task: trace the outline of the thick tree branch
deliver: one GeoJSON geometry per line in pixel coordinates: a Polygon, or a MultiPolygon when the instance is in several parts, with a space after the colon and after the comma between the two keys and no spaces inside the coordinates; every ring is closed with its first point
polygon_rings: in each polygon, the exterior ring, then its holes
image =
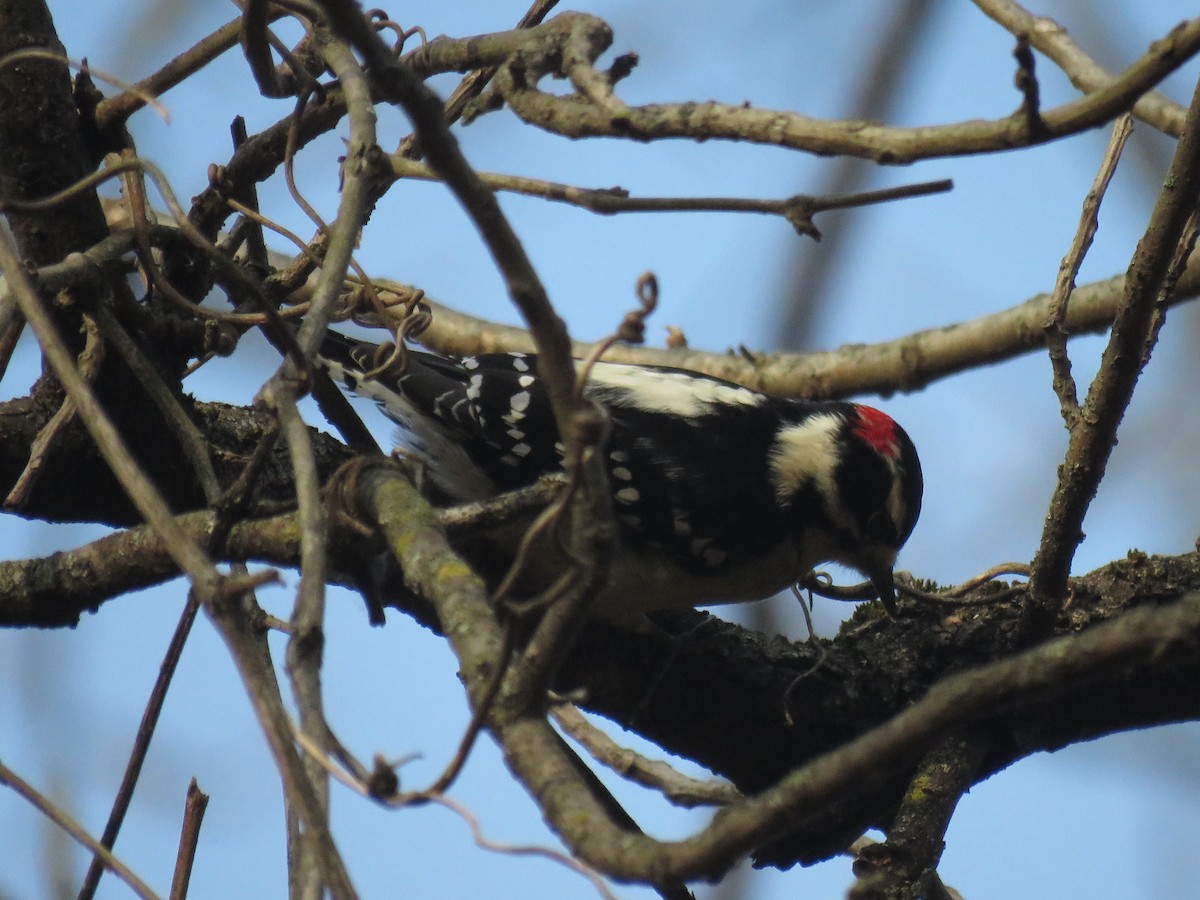
{"type": "MultiPolygon", "coordinates": [[[[73,102],[68,67],[62,62],[42,59],[6,60],[0,67],[0,200],[33,200],[52,195],[75,183],[94,168],[83,139],[79,116],[73,102]]],[[[84,190],[54,209],[29,212],[11,212],[6,215],[21,256],[31,265],[41,266],[59,262],[69,253],[86,249],[107,234],[103,214],[95,194],[84,190]]],[[[40,0],[27,0],[0,5],[0,59],[14,51],[29,48],[46,49],[65,57],[46,4],[40,0]]]]}
{"type": "MultiPolygon", "coordinates": [[[[625,56],[604,72],[593,65],[612,40],[607,24],[574,12],[533,28],[457,41],[441,38],[397,60],[354,2],[294,0],[288,8],[311,18],[310,41],[336,76],[305,109],[242,143],[193,208],[190,222],[212,237],[239,198],[304,143],[349,116],[351,134],[339,220],[311,245],[326,265],[288,360],[265,390],[278,421],[248,410],[195,404],[180,391],[180,374],[196,347],[220,343],[192,316],[215,276],[236,304],[241,289],[261,296],[262,252],[235,262],[238,235],[202,254],[139,221],[137,240],[105,240],[90,180],[98,136],[80,124],[61,68],[0,64],[0,187],[24,258],[0,237],[6,280],[0,303],[0,359],[27,313],[51,362],[135,502],[129,502],[80,428],[52,466],[56,491],[34,491],[21,513],[48,520],[83,519],[133,526],[85,547],[35,560],[0,563],[0,624],[60,627],[126,592],[189,572],[235,660],[265,732],[315,876],[293,881],[298,893],[354,894],[330,826],[314,757],[306,773],[253,595],[229,590],[215,562],[232,562],[237,586],[252,582],[236,567],[255,561],[303,569],[288,655],[307,742],[333,743],[321,711],[320,656],[326,582],[369,585],[394,606],[448,636],[480,722],[498,739],[511,769],[576,856],[620,879],[649,882],[678,897],[682,879],[719,876],[743,854],[780,867],[832,856],[869,827],[888,830],[884,865],[861,885],[864,896],[917,894],[930,882],[954,800],[970,785],[1029,754],[1121,729],[1200,717],[1200,555],[1122,561],[1075,580],[1072,606],[1056,606],[1076,532],[1166,305],[1200,294],[1200,262],[1171,291],[1182,223],[1200,191],[1196,121],[1181,130],[1172,107],[1148,90],[1200,49],[1200,19],[1183,23],[1118,77],[1103,74],[1064,37],[1003,0],[979,0],[1021,40],[1026,108],[1003,120],[907,130],[710,103],[628,107],[613,91],[633,66],[625,56]],[[464,68],[481,85],[495,67],[496,85],[476,110],[506,99],[517,114],[560,134],[734,139],[893,162],[1029,146],[1099,124],[1125,108],[1184,134],[1168,187],[1128,277],[1077,289],[1067,304],[1043,296],[996,315],[875,345],[807,355],[741,356],[616,348],[610,357],[694,368],[777,393],[824,397],[919,388],[941,377],[1041,347],[1048,314],[1069,334],[1115,326],[1103,369],[1074,428],[1062,491],[1033,587],[1048,615],[1032,636],[1019,628],[1021,605],[978,586],[961,609],[921,607],[897,620],[866,605],[831,642],[791,645],[688,610],[660,617],[675,641],[583,618],[612,536],[601,469],[592,458],[604,428],[580,398],[571,361],[590,347],[572,343],[491,189],[517,187],[603,211],[671,207],[656,198],[612,204],[599,192],[476,174],[447,129],[445,108],[421,83],[432,72],[464,68]],[[345,288],[350,251],[384,181],[371,122],[380,99],[403,106],[428,165],[404,174],[442,178],[475,222],[532,333],[501,329],[443,310],[425,339],[437,349],[460,353],[512,347],[538,349],[568,453],[576,551],[584,574],[514,643],[483,583],[457,553],[460,531],[546,504],[545,488],[483,507],[437,512],[393,472],[364,480],[365,508],[402,564],[380,575],[380,546],[344,521],[327,524],[320,486],[349,451],[305,429],[294,407],[313,354],[345,288]],[[729,807],[690,839],[663,843],[638,832],[545,719],[546,686],[583,696],[590,710],[627,724],[668,750],[695,759],[737,787],[716,793],[729,807]],[[1090,94],[1075,102],[1044,110],[1037,101],[1030,47],[1051,54],[1090,94]],[[91,395],[74,369],[75,320],[86,313],[114,346],[91,395]],[[98,297],[125,280],[134,244],[144,266],[158,257],[178,290],[157,277],[144,299],[98,297]],[[564,98],[537,90],[544,76],[567,77],[576,92],[564,98]],[[12,204],[53,193],[76,186],[41,210],[12,204]],[[71,289],[61,312],[47,301],[59,287],[71,289]],[[291,452],[270,454],[279,428],[291,452]],[[94,267],[66,254],[87,249],[94,267]],[[183,301],[164,316],[162,296],[183,301]]],[[[0,487],[15,480],[64,391],[47,377],[32,397],[0,403],[0,487]]],[[[146,81],[165,90],[228,47],[239,29],[231,23],[146,81]]],[[[54,44],[42,0],[24,0],[33,23],[1,13],[0,45],[54,44]]],[[[141,102],[125,95],[91,109],[108,139],[127,139],[122,124],[141,102]]],[[[700,204],[780,213],[807,228],[813,209],[793,199],[764,205],[708,199],[700,204]]],[[[252,2],[253,47],[264,83],[273,82],[264,19],[270,4],[252,2]]]]}
{"type": "MultiPolygon", "coordinates": [[[[826,399],[869,393],[919,390],[944,377],[1045,349],[1044,325],[1052,309],[1052,295],[1045,292],[1005,310],[968,321],[920,331],[889,341],[802,353],[754,353],[750,359],[742,354],[615,345],[605,354],[605,360],[677,367],[703,372],[775,395],[826,399]]],[[[433,322],[420,338],[427,347],[453,355],[535,349],[524,329],[497,324],[464,314],[433,300],[428,300],[434,311],[433,322]]],[[[1120,275],[1074,289],[1062,326],[1068,337],[1104,331],[1112,325],[1125,290],[1126,276],[1120,275]]],[[[1200,297],[1200,259],[1193,259],[1167,302],[1170,306],[1200,297]]],[[[380,280],[377,286],[407,294],[414,289],[380,280]]],[[[585,356],[592,344],[576,341],[572,351],[579,357],[585,356]]]]}
{"type": "MultiPolygon", "coordinates": [[[[946,675],[1013,654],[1017,604],[1010,602],[949,616],[927,610],[895,622],[860,617],[823,650],[823,666],[794,686],[796,675],[811,668],[816,650],[743,630],[697,613],[673,617],[682,634],[676,646],[593,623],[560,676],[563,687],[585,686],[591,709],[627,723],[668,750],[697,760],[751,793],[765,789],[805,760],[832,753],[846,741],[910,706],[946,675]]],[[[1079,579],[1065,643],[1020,662],[1008,660],[989,672],[997,691],[1018,691],[1004,703],[984,702],[977,676],[969,693],[975,714],[948,700],[921,730],[943,715],[959,724],[970,718],[994,738],[976,780],[1028,754],[1121,729],[1174,721],[1200,714],[1200,678],[1174,656],[1148,657],[1091,669],[1087,650],[1072,650],[1072,633],[1091,634],[1091,624],[1139,614],[1120,634],[1139,629],[1168,602],[1200,587],[1200,556],[1172,559],[1131,558],[1079,579]],[[1012,673],[1052,675],[1055,653],[1088,669],[1062,681],[1059,691],[1034,691],[1012,673]]],[[[3,621],[74,622],[63,607],[101,602],[97,596],[170,578],[176,570],[153,532],[143,526],[48,560],[0,565],[8,604],[3,621]]],[[[892,748],[875,757],[873,775],[823,812],[815,800],[805,820],[791,822],[792,838],[760,858],[775,863],[818,859],[840,851],[866,828],[886,823],[903,794],[915,761],[898,748],[918,739],[903,729],[883,742],[892,748]]],[[[464,598],[440,609],[466,660],[463,670],[473,691],[483,687],[499,654],[500,635],[482,592],[465,607],[467,594],[482,589],[466,569],[449,568],[424,549],[424,538],[408,545],[409,558],[428,568],[407,572],[408,585],[438,596],[464,598]]],[[[292,515],[234,526],[227,542],[229,556],[293,566],[299,556],[299,534],[292,515]]],[[[360,535],[338,532],[330,550],[337,573],[368,567],[360,535]]],[[[515,725],[514,739],[542,747],[541,725],[515,725]]],[[[404,506],[392,504],[390,515],[407,530],[424,521],[404,506]]],[[[211,525],[208,513],[180,517],[181,526],[199,535],[211,525]]],[[[408,608],[431,623],[427,607],[408,608]]],[[[398,582],[391,582],[391,596],[404,593],[398,582]]]]}

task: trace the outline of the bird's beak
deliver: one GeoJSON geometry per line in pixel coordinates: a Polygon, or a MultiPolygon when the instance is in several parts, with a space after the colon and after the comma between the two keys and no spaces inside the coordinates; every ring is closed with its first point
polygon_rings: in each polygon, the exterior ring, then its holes
{"type": "Polygon", "coordinates": [[[895,617],[897,613],[895,588],[892,567],[889,565],[878,567],[868,573],[869,578],[886,610],[889,615],[895,617]]]}

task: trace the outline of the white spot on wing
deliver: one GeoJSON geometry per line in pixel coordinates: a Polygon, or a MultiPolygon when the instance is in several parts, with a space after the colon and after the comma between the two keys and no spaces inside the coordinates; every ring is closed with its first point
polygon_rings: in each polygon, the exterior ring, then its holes
{"type": "Polygon", "coordinates": [[[532,450],[531,446],[525,443],[517,443],[512,447],[511,452],[514,455],[522,458],[528,455],[532,450]]]}
{"type": "Polygon", "coordinates": [[[613,468],[611,472],[614,478],[623,481],[631,481],[633,476],[631,471],[627,468],[619,466],[613,468]]]}
{"type": "Polygon", "coordinates": [[[640,494],[635,488],[629,487],[625,487],[615,492],[614,496],[620,502],[624,504],[632,504],[637,502],[640,498],[640,494]]]}
{"type": "Polygon", "coordinates": [[[527,375],[521,375],[518,379],[518,383],[521,387],[526,388],[530,387],[536,380],[535,376],[526,374],[527,375]]]}
{"type": "Polygon", "coordinates": [[[483,378],[482,374],[475,374],[470,378],[466,392],[467,397],[472,401],[478,400],[481,392],[483,378]]]}
{"type": "Polygon", "coordinates": [[[524,413],[528,407],[531,399],[531,396],[528,391],[523,391],[515,394],[510,398],[510,408],[515,413],[524,413]]]}
{"type": "Polygon", "coordinates": [[[478,368],[480,364],[477,358],[473,356],[466,356],[461,359],[461,363],[464,368],[468,370],[473,370],[478,368]]]}
{"type": "Polygon", "coordinates": [[[531,369],[526,359],[526,355],[522,353],[510,352],[510,356],[512,359],[512,365],[514,370],[520,372],[526,372],[531,369]]]}

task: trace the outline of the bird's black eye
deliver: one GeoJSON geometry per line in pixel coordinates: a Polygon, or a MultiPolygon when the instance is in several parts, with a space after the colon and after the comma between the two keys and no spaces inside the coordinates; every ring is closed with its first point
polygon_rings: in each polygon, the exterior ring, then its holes
{"type": "Polygon", "coordinates": [[[888,514],[879,510],[872,512],[866,520],[863,536],[867,542],[872,544],[895,545],[897,537],[895,526],[888,514]]]}

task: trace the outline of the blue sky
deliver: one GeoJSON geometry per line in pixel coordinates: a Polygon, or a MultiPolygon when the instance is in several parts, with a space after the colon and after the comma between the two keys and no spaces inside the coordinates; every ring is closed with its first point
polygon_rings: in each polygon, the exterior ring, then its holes
{"type": "MultiPolygon", "coordinates": [[[[953,177],[954,193],[881,206],[852,217],[817,218],[824,230],[845,229],[846,249],[807,344],[817,347],[884,340],[998,311],[1051,288],[1108,135],[1099,130],[1031,151],[874,170],[867,187],[953,177]]],[[[974,900],[1020,896],[1181,896],[1200,893],[1200,870],[1190,846],[1200,821],[1195,766],[1200,731],[1194,725],[1120,736],[1023,761],[965,796],[949,833],[942,877],[974,900]]],[[[509,196],[502,201],[575,337],[592,340],[608,332],[630,305],[636,277],[653,269],[662,289],[649,340],[662,345],[664,324],[680,325],[699,349],[778,348],[779,305],[797,256],[822,252],[775,218],[722,214],[596,216],[569,207],[509,196]]],[[[922,455],[928,489],[922,518],[900,566],[946,584],[1000,562],[1031,558],[1066,439],[1043,355],[1030,355],[879,402],[909,430],[922,455]]],[[[69,632],[0,632],[0,758],[37,786],[55,793],[89,829],[99,832],[185,590],[177,583],[114,601],[69,632]]],[[[285,891],[281,797],[273,768],[227,654],[203,617],[190,640],[117,853],[156,888],[168,887],[184,793],[192,775],[211,796],[193,879],[193,896],[282,896],[285,891]]],[[[830,117],[847,117],[853,78],[892,5],[876,0],[835,4],[758,2],[739,9],[711,2],[564,4],[600,15],[616,30],[615,52],[638,51],[641,65],[619,90],[628,102],[719,99],[830,117]]],[[[1177,554],[1195,546],[1200,491],[1194,463],[1200,425],[1193,398],[1200,314],[1185,306],[1173,312],[1124,425],[1109,474],[1089,515],[1075,570],[1083,573],[1134,548],[1177,554]]],[[[457,741],[467,714],[452,659],[442,642],[393,612],[385,629],[370,629],[357,597],[339,592],[330,605],[325,674],[333,727],[359,756],[423,754],[400,774],[408,785],[435,777],[457,741]]],[[[502,111],[458,132],[476,167],[597,187],[619,184],[635,194],[777,197],[818,190],[831,161],[777,149],[676,141],[650,145],[567,140],[533,132],[502,111]]],[[[467,827],[445,809],[385,812],[334,786],[334,830],[363,896],[449,897],[594,896],[587,882],[550,861],[486,853],[473,847],[467,827]]],[[[456,308],[508,323],[517,319],[469,223],[440,186],[400,185],[383,198],[357,256],[370,273],[414,284],[456,308]]],[[[969,3],[941,3],[915,52],[919,61],[888,121],[908,125],[1001,117],[1017,106],[1010,38],[969,3]]],[[[165,96],[171,123],[143,111],[133,125],[140,152],[163,167],[184,200],[204,187],[206,165],[228,158],[228,121],[245,114],[251,133],[285,115],[290,105],[253,98],[245,61],[231,52],[188,86],[165,96]]],[[[69,55],[132,80],[155,68],[233,14],[224,5],[51,2],[69,55]],[[118,34],[132,16],[142,25],[136,36],[118,34]]],[[[1170,146],[1141,127],[1110,191],[1080,283],[1124,272],[1148,213],[1170,146]]],[[[1032,10],[1055,18],[1113,68],[1126,64],[1191,11],[1181,2],[1118,5],[1047,0],[1032,10]]],[[[454,791],[495,841],[552,843],[533,805],[511,782],[490,742],[484,741],[454,791]]],[[[0,898],[51,896],[41,858],[53,842],[47,825],[10,793],[0,791],[0,898]]],[[[248,340],[228,364],[205,368],[187,386],[199,397],[247,403],[276,362],[260,342],[248,340]]],[[[504,30],[524,7],[492,0],[394,9],[434,35],[504,30]]],[[[852,880],[847,860],[754,878],[753,897],[839,897],[852,880]]],[[[305,193],[328,218],[334,214],[342,129],[303,154],[298,168],[305,193]]],[[[79,545],[104,532],[85,526],[43,526],[12,519],[7,553],[16,559],[79,545]]],[[[621,797],[652,834],[683,837],[703,819],[619,786],[621,797]]],[[[36,372],[36,351],[25,342],[4,385],[5,397],[23,391],[36,372]]],[[[262,190],[263,210],[307,235],[280,184],[262,190]]],[[[1104,342],[1090,337],[1071,344],[1077,379],[1090,378],[1104,342]]],[[[1075,93],[1040,59],[1044,104],[1058,104],[1075,93]]],[[[379,142],[388,149],[407,131],[399,114],[382,111],[379,142]]],[[[1165,88],[1186,103],[1200,67],[1192,63],[1165,88]]],[[[818,628],[831,635],[845,608],[818,604],[818,628]]],[[[259,599],[286,617],[291,595],[273,588],[259,599]]],[[[646,890],[616,887],[623,899],[653,896],[646,890]]],[[[126,896],[109,876],[101,896],[126,896]]],[[[87,863],[71,853],[75,883],[87,863]]]]}

